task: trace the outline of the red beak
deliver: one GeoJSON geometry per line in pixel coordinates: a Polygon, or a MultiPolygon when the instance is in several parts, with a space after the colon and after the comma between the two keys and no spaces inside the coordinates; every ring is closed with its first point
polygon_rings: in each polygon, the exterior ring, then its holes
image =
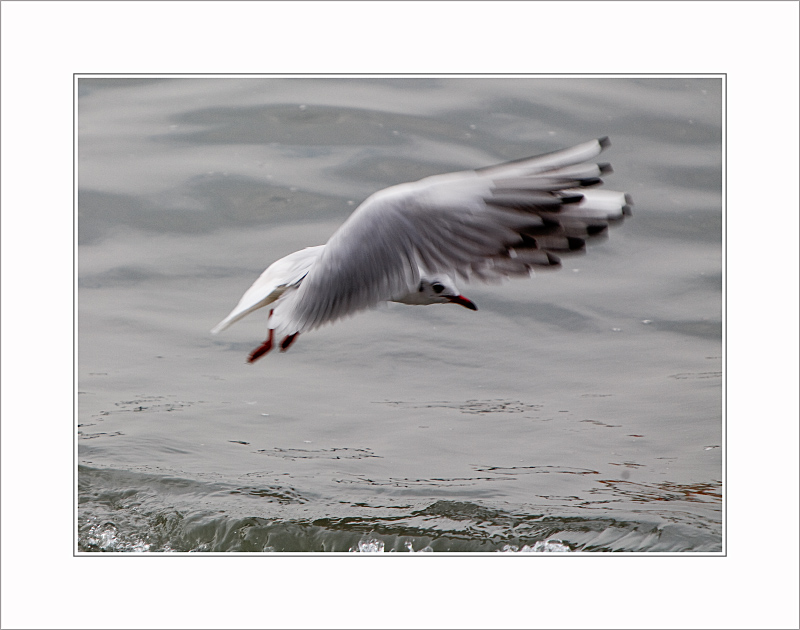
{"type": "Polygon", "coordinates": [[[445,296],[447,300],[448,300],[452,303],[458,304],[462,306],[471,310],[477,311],[478,310],[475,304],[471,301],[462,295],[456,296],[445,296]]]}

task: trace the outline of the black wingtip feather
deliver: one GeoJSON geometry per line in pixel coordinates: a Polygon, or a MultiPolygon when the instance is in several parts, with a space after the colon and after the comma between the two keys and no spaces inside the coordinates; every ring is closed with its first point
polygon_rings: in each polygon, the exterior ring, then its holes
{"type": "Polygon", "coordinates": [[[607,231],[609,225],[603,224],[597,224],[591,225],[586,226],[586,231],[589,236],[596,236],[603,233],[607,231]]]}
{"type": "Polygon", "coordinates": [[[580,194],[568,194],[566,195],[560,196],[560,200],[562,204],[567,204],[578,203],[584,199],[584,195],[580,194]]]}
{"type": "Polygon", "coordinates": [[[567,236],[568,246],[569,251],[579,251],[585,249],[585,242],[583,239],[576,237],[571,237],[567,236]]]}
{"type": "Polygon", "coordinates": [[[610,146],[611,145],[610,140],[608,136],[603,136],[605,137],[602,137],[597,140],[601,147],[604,149],[610,146]]]}
{"type": "Polygon", "coordinates": [[[549,252],[545,252],[549,263],[552,266],[556,266],[561,264],[561,260],[556,256],[553,254],[549,252]]]}

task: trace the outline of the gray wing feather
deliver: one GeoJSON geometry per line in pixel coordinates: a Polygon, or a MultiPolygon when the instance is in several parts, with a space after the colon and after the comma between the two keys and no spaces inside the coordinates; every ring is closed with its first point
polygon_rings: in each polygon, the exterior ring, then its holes
{"type": "Polygon", "coordinates": [[[622,218],[631,201],[624,193],[584,188],[599,183],[599,176],[611,170],[606,164],[581,164],[597,155],[610,143],[604,138],[550,154],[471,171],[436,176],[382,190],[367,199],[334,234],[296,292],[278,305],[272,319],[279,335],[307,331],[388,300],[406,295],[419,282],[420,272],[441,273],[489,282],[512,276],[527,275],[535,267],[559,266],[559,258],[547,250],[566,252],[582,251],[585,239],[601,235],[611,222],[622,218]]]}

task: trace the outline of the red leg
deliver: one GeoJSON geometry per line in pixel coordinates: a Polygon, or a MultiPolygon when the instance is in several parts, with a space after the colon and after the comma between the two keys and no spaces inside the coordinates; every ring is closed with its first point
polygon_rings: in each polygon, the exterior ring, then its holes
{"type": "Polygon", "coordinates": [[[292,344],[300,333],[295,333],[288,336],[283,339],[280,345],[281,349],[280,352],[285,352],[292,344]]]}
{"type": "MultiPolygon", "coordinates": [[[[274,330],[270,328],[267,340],[259,347],[252,351],[248,358],[248,363],[253,363],[272,349],[274,330]]],[[[272,316],[274,309],[269,312],[268,321],[272,316]]]]}
{"type": "Polygon", "coordinates": [[[247,361],[249,363],[253,363],[262,356],[269,352],[273,346],[273,338],[274,330],[270,328],[269,335],[266,341],[260,346],[251,352],[247,361]]]}

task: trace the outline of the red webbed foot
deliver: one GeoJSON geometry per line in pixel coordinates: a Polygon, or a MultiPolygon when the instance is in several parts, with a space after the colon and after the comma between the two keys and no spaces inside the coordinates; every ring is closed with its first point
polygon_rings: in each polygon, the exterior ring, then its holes
{"type": "Polygon", "coordinates": [[[283,339],[280,345],[281,352],[285,352],[292,344],[299,335],[299,333],[295,333],[288,336],[283,339]]]}
{"type": "Polygon", "coordinates": [[[247,362],[252,364],[262,356],[268,353],[272,349],[273,345],[273,335],[274,333],[272,329],[270,329],[268,339],[260,346],[252,351],[248,358],[247,362]]]}

